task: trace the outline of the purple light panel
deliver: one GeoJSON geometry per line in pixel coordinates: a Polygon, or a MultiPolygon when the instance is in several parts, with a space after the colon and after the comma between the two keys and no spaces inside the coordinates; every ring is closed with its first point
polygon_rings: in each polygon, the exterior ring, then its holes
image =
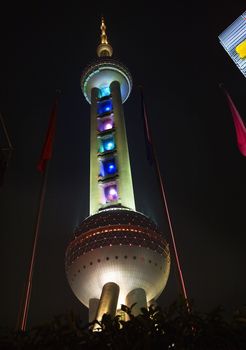
{"type": "Polygon", "coordinates": [[[118,199],[117,185],[116,184],[114,185],[110,185],[104,188],[104,193],[106,200],[106,202],[117,201],[118,199]]]}
{"type": "Polygon", "coordinates": [[[112,129],[114,127],[113,118],[114,117],[108,117],[106,118],[98,118],[98,131],[102,132],[108,130],[112,129]]]}

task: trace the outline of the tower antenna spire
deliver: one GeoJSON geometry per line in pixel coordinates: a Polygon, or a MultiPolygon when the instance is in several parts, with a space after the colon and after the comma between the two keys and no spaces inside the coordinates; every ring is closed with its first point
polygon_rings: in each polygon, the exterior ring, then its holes
{"type": "Polygon", "coordinates": [[[100,26],[101,32],[101,44],[108,44],[106,31],[106,27],[103,15],[101,18],[101,28],[100,26]]]}
{"type": "Polygon", "coordinates": [[[106,26],[105,21],[103,16],[101,16],[101,27],[100,25],[101,33],[101,41],[97,48],[97,53],[98,57],[111,57],[113,52],[113,48],[111,46],[108,42],[108,40],[106,32],[106,26]]]}

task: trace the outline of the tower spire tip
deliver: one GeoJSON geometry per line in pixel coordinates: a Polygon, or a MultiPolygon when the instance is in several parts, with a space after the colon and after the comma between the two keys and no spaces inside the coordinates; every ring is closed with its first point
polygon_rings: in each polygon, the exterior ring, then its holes
{"type": "Polygon", "coordinates": [[[111,46],[108,42],[106,31],[106,27],[104,17],[102,14],[101,19],[101,27],[100,25],[101,33],[101,41],[97,48],[97,53],[98,57],[111,57],[113,52],[113,50],[111,46]]]}

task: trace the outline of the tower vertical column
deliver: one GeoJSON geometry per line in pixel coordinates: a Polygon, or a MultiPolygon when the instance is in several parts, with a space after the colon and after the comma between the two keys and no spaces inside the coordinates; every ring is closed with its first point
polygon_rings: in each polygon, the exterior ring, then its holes
{"type": "Polygon", "coordinates": [[[114,317],[116,313],[117,306],[119,293],[119,287],[116,283],[112,282],[107,282],[103,287],[97,312],[96,320],[101,321],[102,318],[104,314],[108,314],[112,317],[114,317]]]}
{"type": "Polygon", "coordinates": [[[141,308],[146,308],[147,310],[147,304],[146,293],[144,289],[140,288],[137,288],[133,290],[126,296],[126,305],[129,307],[136,303],[132,309],[132,315],[136,316],[140,314],[141,314],[141,308]]]}
{"type": "Polygon", "coordinates": [[[90,216],[96,213],[99,207],[99,201],[98,178],[98,171],[97,150],[98,146],[97,141],[97,100],[99,89],[93,88],[91,91],[91,119],[90,123],[91,127],[90,140],[90,216]]]}
{"type": "Polygon", "coordinates": [[[89,301],[89,323],[94,321],[96,318],[98,308],[99,304],[99,299],[95,298],[91,298],[89,301]]]}
{"type": "Polygon", "coordinates": [[[128,207],[135,210],[135,202],[133,188],[129,155],[127,137],[125,125],[124,114],[121,96],[121,92],[120,85],[118,81],[113,81],[110,86],[110,91],[111,89],[113,107],[116,132],[115,138],[118,152],[117,153],[118,166],[119,178],[118,182],[119,190],[119,200],[122,206],[128,207]]]}

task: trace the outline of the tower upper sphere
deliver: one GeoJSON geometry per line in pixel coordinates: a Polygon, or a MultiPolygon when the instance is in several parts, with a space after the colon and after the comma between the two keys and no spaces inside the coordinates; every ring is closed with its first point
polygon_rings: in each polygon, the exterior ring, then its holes
{"type": "Polygon", "coordinates": [[[127,68],[120,62],[111,58],[113,51],[112,47],[108,42],[106,31],[106,27],[105,23],[104,18],[102,18],[101,25],[101,42],[97,48],[97,54],[99,58],[94,62],[93,62],[87,67],[85,69],[81,77],[81,88],[86,99],[91,104],[91,92],[93,88],[97,88],[101,91],[104,89],[108,89],[110,85],[113,81],[118,81],[120,85],[122,102],[124,103],[129,96],[132,88],[132,80],[131,75],[127,68]]]}

